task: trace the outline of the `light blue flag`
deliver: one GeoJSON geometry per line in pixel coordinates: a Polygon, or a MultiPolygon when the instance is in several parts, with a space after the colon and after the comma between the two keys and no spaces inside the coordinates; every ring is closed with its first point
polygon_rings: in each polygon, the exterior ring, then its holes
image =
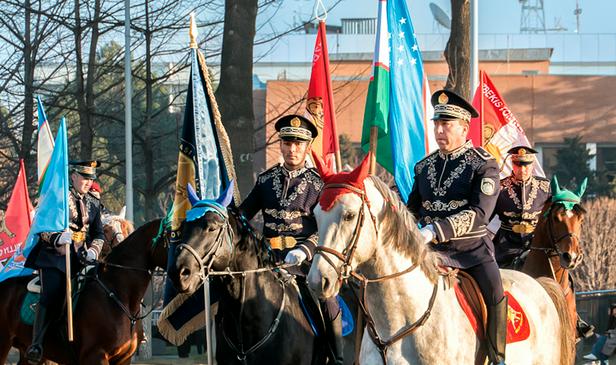
{"type": "Polygon", "coordinates": [[[426,100],[429,95],[427,80],[424,74],[422,59],[410,15],[405,0],[389,0],[387,3],[388,27],[390,35],[390,90],[389,125],[394,167],[394,177],[401,196],[406,203],[412,188],[414,173],[414,165],[428,153],[428,137],[426,132],[427,113],[426,100]]]}
{"type": "Polygon", "coordinates": [[[23,248],[18,250],[8,261],[4,268],[0,272],[0,281],[13,277],[29,275],[34,271],[24,267],[25,260],[38,241],[40,232],[54,232],[67,230],[69,226],[68,192],[69,188],[68,169],[67,136],[65,121],[62,117],[55,141],[55,145],[45,177],[32,225],[24,244],[23,248]]]}

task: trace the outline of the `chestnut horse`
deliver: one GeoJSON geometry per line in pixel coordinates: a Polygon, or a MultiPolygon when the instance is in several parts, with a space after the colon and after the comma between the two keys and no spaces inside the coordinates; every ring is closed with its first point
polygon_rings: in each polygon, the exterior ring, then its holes
{"type": "MultiPolygon", "coordinates": [[[[138,345],[135,323],[140,316],[141,302],[152,276],[152,271],[157,267],[166,268],[167,250],[163,241],[155,243],[154,238],[158,232],[160,220],[155,220],[144,225],[130,235],[109,254],[106,261],[98,264],[92,274],[88,274],[86,282],[81,290],[74,309],[74,342],[70,344],[66,341],[66,318],[62,317],[50,327],[44,342],[44,358],[63,364],[130,364],[132,356],[138,345]]],[[[26,285],[33,277],[28,276],[11,278],[0,283],[0,290],[3,294],[0,300],[0,363],[5,363],[11,346],[23,351],[31,344],[32,326],[21,322],[20,309],[27,292],[26,285]]],[[[26,364],[21,359],[19,364],[26,364]]]]}
{"type": "Polygon", "coordinates": [[[574,330],[577,320],[577,313],[574,289],[570,278],[569,271],[575,269],[583,260],[580,235],[583,220],[586,212],[580,203],[586,185],[584,181],[576,193],[560,188],[555,176],[552,181],[552,190],[555,197],[545,205],[536,227],[534,237],[531,244],[530,251],[522,268],[523,272],[535,278],[544,277],[552,278],[560,284],[565,294],[568,310],[574,330]],[[563,195],[567,199],[560,200],[563,195]]]}
{"type": "Polygon", "coordinates": [[[111,251],[115,247],[134,231],[133,223],[125,219],[125,206],[118,215],[108,214],[103,214],[102,218],[104,238],[104,244],[99,259],[103,260],[111,251]]]}

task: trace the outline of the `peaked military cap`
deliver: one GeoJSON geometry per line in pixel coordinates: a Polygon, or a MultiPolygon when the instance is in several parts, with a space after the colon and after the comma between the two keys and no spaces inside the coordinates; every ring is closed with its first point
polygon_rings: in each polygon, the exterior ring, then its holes
{"type": "Polygon", "coordinates": [[[69,161],[70,171],[78,173],[84,177],[90,179],[96,179],[97,175],[96,174],[96,168],[100,166],[100,162],[95,160],[89,160],[85,161],[69,161]]]}
{"type": "Polygon", "coordinates": [[[431,98],[431,103],[434,108],[434,116],[431,120],[450,120],[461,119],[470,122],[471,118],[475,118],[479,116],[479,114],[472,105],[461,96],[449,90],[439,90],[434,93],[431,98]]]}
{"type": "Polygon", "coordinates": [[[276,122],[275,127],[279,134],[279,137],[283,140],[291,140],[310,141],[318,135],[318,131],[315,125],[305,117],[298,115],[291,114],[282,117],[276,122]]]}
{"type": "Polygon", "coordinates": [[[506,152],[511,155],[512,163],[519,165],[528,165],[533,163],[535,159],[534,155],[539,152],[532,148],[525,146],[515,146],[506,152]]]}

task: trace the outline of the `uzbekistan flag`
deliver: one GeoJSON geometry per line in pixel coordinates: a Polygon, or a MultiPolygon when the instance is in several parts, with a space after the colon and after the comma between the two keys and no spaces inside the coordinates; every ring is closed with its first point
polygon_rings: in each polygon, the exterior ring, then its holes
{"type": "Polygon", "coordinates": [[[433,113],[429,100],[430,92],[414,30],[405,0],[379,0],[378,26],[374,56],[373,74],[370,81],[365,111],[362,138],[362,148],[368,152],[371,127],[376,127],[378,131],[378,140],[376,158],[378,163],[393,175],[402,198],[406,203],[412,187],[414,174],[414,165],[437,146],[430,121],[433,113]]]}

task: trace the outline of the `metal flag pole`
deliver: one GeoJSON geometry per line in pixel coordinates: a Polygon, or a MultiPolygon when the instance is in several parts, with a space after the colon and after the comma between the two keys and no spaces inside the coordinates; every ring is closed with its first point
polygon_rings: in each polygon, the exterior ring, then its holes
{"type": "Polygon", "coordinates": [[[478,30],[479,26],[478,21],[478,16],[479,0],[471,0],[470,5],[470,14],[471,18],[470,31],[470,43],[471,47],[470,58],[470,87],[471,93],[475,91],[477,87],[478,83],[479,74],[478,59],[478,30]]]}
{"type": "Polygon", "coordinates": [[[72,294],[71,271],[71,251],[72,241],[70,245],[65,245],[65,258],[66,280],[66,296],[67,318],[67,328],[68,342],[73,342],[73,323],[72,300],[72,294]]]}
{"type": "Polygon", "coordinates": [[[126,198],[126,219],[133,221],[133,187],[132,156],[132,85],[131,62],[131,48],[130,25],[131,21],[130,12],[130,0],[125,0],[125,20],[124,24],[125,40],[124,74],[125,80],[125,158],[126,180],[125,190],[126,198]]]}

